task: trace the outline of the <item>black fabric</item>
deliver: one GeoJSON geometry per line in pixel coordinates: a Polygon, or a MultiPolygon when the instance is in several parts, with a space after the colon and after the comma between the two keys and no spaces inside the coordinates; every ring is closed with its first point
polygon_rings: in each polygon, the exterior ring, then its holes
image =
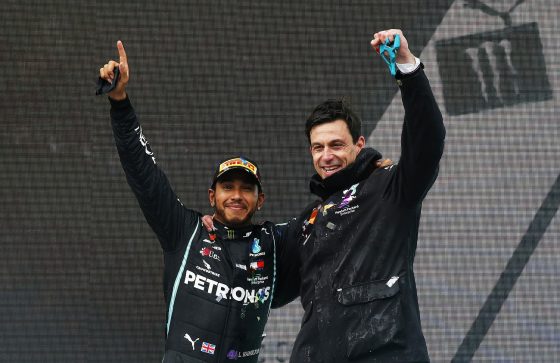
{"type": "Polygon", "coordinates": [[[405,113],[405,117],[401,139],[401,156],[398,164],[375,169],[375,161],[382,157],[374,149],[363,149],[354,163],[344,170],[324,180],[314,176],[310,184],[311,190],[322,198],[302,214],[304,236],[298,248],[300,254],[301,302],[307,313],[292,352],[291,362],[392,362],[429,362],[429,357],[421,326],[413,267],[422,201],[435,180],[443,150],[445,131],[441,115],[424,72],[419,69],[401,80],[401,92],[405,113]]]}
{"type": "Polygon", "coordinates": [[[205,361],[185,355],[175,351],[171,350],[167,350],[162,361],[162,363],[205,363],[205,361]]]}
{"type": "Polygon", "coordinates": [[[100,77],[98,79],[96,89],[96,95],[99,95],[106,94],[114,90],[120,78],[120,72],[118,67],[117,67],[113,70],[114,74],[114,78],[113,82],[110,83],[100,77]]]}
{"type": "Polygon", "coordinates": [[[424,69],[424,65],[421,61],[419,65],[420,66],[413,71],[409,73],[403,73],[399,70],[398,66],[396,73],[395,78],[397,81],[409,78],[414,77],[419,71],[424,69]]]}
{"type": "Polygon", "coordinates": [[[399,291],[399,284],[392,284],[387,281],[376,281],[342,288],[338,292],[338,301],[344,305],[350,305],[366,303],[375,300],[389,298],[396,295],[399,291]]]}
{"type": "Polygon", "coordinates": [[[167,305],[166,350],[165,361],[196,362],[222,362],[234,359],[243,362],[257,362],[264,329],[272,303],[277,306],[287,303],[297,296],[297,289],[288,284],[276,284],[276,277],[280,276],[283,281],[291,281],[285,274],[294,274],[297,259],[287,257],[284,240],[300,229],[294,226],[295,219],[284,225],[275,225],[269,222],[233,229],[215,221],[216,230],[209,233],[202,225],[201,214],[185,207],[173,191],[167,178],[160,168],[138,121],[129,99],[119,101],[110,99],[113,131],[122,166],[128,182],[138,201],[146,219],[156,234],[164,252],[164,294],[167,305]],[[276,259],[285,261],[276,267],[276,259]]]}
{"type": "Polygon", "coordinates": [[[349,187],[357,181],[360,181],[366,179],[376,167],[376,161],[381,159],[382,155],[376,150],[369,148],[363,148],[356,158],[356,161],[344,169],[336,173],[328,178],[323,180],[318,174],[312,175],[310,182],[310,191],[314,194],[324,199],[336,192],[342,189],[349,187]]]}

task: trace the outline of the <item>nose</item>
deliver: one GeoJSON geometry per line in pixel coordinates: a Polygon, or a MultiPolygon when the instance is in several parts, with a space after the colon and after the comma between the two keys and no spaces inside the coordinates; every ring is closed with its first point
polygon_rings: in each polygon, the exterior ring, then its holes
{"type": "Polygon", "coordinates": [[[230,196],[231,199],[237,201],[242,199],[242,192],[241,188],[236,187],[235,189],[234,187],[230,196]]]}
{"type": "Polygon", "coordinates": [[[330,148],[326,147],[325,147],[321,155],[321,159],[324,161],[328,161],[327,162],[333,159],[333,154],[330,148]]]}

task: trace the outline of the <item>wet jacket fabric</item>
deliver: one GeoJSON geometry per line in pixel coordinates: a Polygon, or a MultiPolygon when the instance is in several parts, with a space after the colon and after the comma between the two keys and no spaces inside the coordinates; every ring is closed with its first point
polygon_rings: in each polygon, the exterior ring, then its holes
{"type": "Polygon", "coordinates": [[[382,156],[375,149],[363,148],[353,164],[324,180],[316,175],[310,180],[311,191],[321,199],[309,206],[299,219],[304,225],[298,248],[300,257],[301,301],[305,311],[300,332],[296,340],[291,357],[292,363],[313,362],[430,362],[422,331],[413,265],[416,249],[422,201],[435,180],[443,150],[445,131],[441,115],[424,72],[420,69],[398,80],[405,111],[400,160],[398,164],[379,168],[375,164],[382,156]]]}
{"type": "Polygon", "coordinates": [[[271,306],[280,306],[288,302],[281,293],[285,287],[277,281],[285,272],[276,261],[284,258],[283,241],[291,225],[275,225],[269,222],[238,229],[231,229],[215,221],[216,232],[209,234],[202,225],[201,214],[185,207],[173,191],[167,178],[158,165],[129,100],[115,101],[110,99],[112,126],[118,153],[128,182],[138,201],[147,221],[159,239],[164,255],[164,294],[167,305],[166,340],[164,362],[257,362],[264,328],[271,306]]]}

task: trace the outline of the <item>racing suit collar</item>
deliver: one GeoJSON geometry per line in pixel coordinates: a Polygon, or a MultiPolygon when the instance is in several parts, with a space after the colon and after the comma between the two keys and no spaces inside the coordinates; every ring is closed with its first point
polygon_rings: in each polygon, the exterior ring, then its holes
{"type": "Polygon", "coordinates": [[[364,148],[357,156],[355,162],[342,170],[323,180],[318,174],[314,174],[311,178],[310,183],[310,191],[324,200],[337,191],[345,189],[358,182],[367,178],[376,168],[376,161],[381,159],[382,155],[376,150],[372,148],[364,148]]]}
{"type": "Polygon", "coordinates": [[[255,225],[250,225],[234,229],[226,226],[215,219],[213,219],[214,226],[215,230],[213,232],[218,239],[225,240],[239,240],[245,238],[249,238],[252,236],[252,232],[255,225]]]}

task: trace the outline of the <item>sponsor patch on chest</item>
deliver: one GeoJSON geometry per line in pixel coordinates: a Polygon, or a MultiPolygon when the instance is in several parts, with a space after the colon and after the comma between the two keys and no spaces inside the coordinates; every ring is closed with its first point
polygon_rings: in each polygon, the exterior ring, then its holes
{"type": "Polygon", "coordinates": [[[215,296],[217,301],[224,299],[232,299],[244,304],[253,303],[263,303],[269,299],[271,290],[271,286],[266,286],[256,289],[248,289],[240,286],[232,287],[189,270],[186,270],[184,281],[185,285],[191,286],[196,289],[215,296]]]}
{"type": "Polygon", "coordinates": [[[342,191],[341,201],[337,202],[336,199],[326,204],[323,208],[323,216],[325,216],[329,213],[333,213],[339,216],[345,216],[353,213],[359,208],[359,204],[354,204],[354,202],[357,198],[357,190],[359,186],[359,183],[356,183],[349,188],[342,191]]]}

